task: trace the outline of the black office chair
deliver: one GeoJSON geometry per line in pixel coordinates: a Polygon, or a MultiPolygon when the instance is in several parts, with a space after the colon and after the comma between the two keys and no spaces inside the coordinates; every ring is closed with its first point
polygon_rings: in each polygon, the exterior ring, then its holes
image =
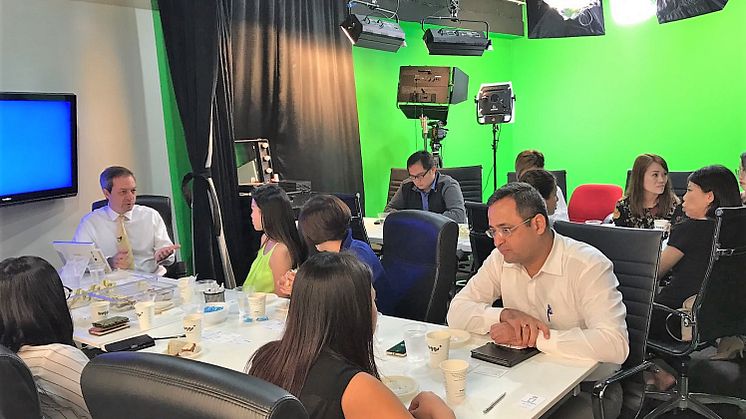
{"type": "Polygon", "coordinates": [[[387,284],[377,285],[379,308],[385,314],[398,317],[440,324],[445,322],[449,294],[454,286],[457,265],[456,250],[458,235],[458,225],[453,221],[439,214],[414,210],[401,210],[393,213],[387,217],[384,226],[384,243],[382,263],[387,279],[387,284]]]}
{"type": "MultiPolygon", "coordinates": [[[[567,193],[566,170],[547,170],[555,176],[557,184],[565,197],[567,201],[569,201],[569,197],[567,193]]],[[[516,172],[508,172],[507,177],[509,182],[516,182],[516,172]]]]}
{"type": "Polygon", "coordinates": [[[403,181],[407,179],[409,176],[407,169],[395,168],[391,168],[389,185],[387,199],[387,203],[390,202],[393,197],[403,181]]]}
{"type": "Polygon", "coordinates": [[[440,172],[450,176],[459,183],[463,196],[466,201],[478,202],[482,202],[483,198],[482,191],[482,165],[477,165],[475,166],[471,166],[447,168],[438,169],[440,172]]]}
{"type": "MultiPolygon", "coordinates": [[[[671,180],[673,192],[680,198],[678,199],[683,199],[683,195],[686,193],[688,184],[688,178],[692,171],[684,171],[682,172],[669,172],[668,175],[671,180]]],[[[628,170],[626,179],[625,184],[626,185],[625,190],[629,187],[629,182],[631,175],[632,170],[628,170]]]]}
{"type": "Polygon", "coordinates": [[[472,273],[476,273],[490,254],[495,248],[494,241],[485,234],[489,228],[489,224],[487,216],[487,205],[482,203],[466,201],[465,203],[470,232],[469,235],[472,252],[472,265],[471,269],[472,273]]]}
{"type": "Polygon", "coordinates": [[[117,352],[98,355],[83,370],[81,385],[85,401],[93,418],[119,419],[142,418],[216,419],[253,418],[304,419],[308,417],[305,409],[298,399],[279,387],[252,376],[210,364],[160,354],[133,352],[117,352]]]}
{"type": "Polygon", "coordinates": [[[370,241],[364,223],[364,209],[361,204],[360,199],[360,193],[351,194],[341,193],[332,194],[342,200],[349,208],[351,212],[350,228],[351,228],[353,238],[364,242],[370,245],[370,241]]]}
{"type": "Polygon", "coordinates": [[[0,344],[0,380],[3,384],[0,394],[0,418],[32,418],[41,419],[41,415],[39,399],[37,389],[32,374],[26,365],[14,352],[0,344]]]}
{"type": "Polygon", "coordinates": [[[627,310],[626,321],[629,338],[629,354],[620,371],[610,377],[595,384],[593,394],[593,403],[594,419],[604,419],[603,393],[610,384],[621,382],[623,393],[622,418],[637,416],[643,404],[644,382],[641,372],[651,367],[652,363],[646,360],[646,342],[648,334],[660,255],[660,251],[663,232],[659,230],[653,230],[607,227],[596,225],[558,221],[554,223],[554,230],[560,234],[589,244],[599,250],[613,262],[613,270],[619,282],[619,289],[627,310]]]}
{"type": "MultiPolygon", "coordinates": [[[[165,224],[169,237],[173,243],[174,241],[173,222],[171,208],[171,198],[167,196],[155,195],[136,195],[136,204],[146,206],[154,209],[159,213],[165,224]]],[[[167,272],[165,276],[171,278],[179,278],[187,275],[186,264],[182,261],[176,261],[171,265],[166,267],[167,272]]],[[[100,200],[92,203],[91,207],[92,211],[102,207],[108,204],[108,200],[100,200]]]]}
{"type": "Polygon", "coordinates": [[[692,340],[688,342],[649,340],[649,348],[655,352],[664,355],[667,359],[676,358],[678,362],[672,365],[678,372],[677,385],[669,392],[646,391],[646,396],[663,402],[650,412],[647,417],[653,418],[673,409],[690,409],[702,416],[715,419],[721,417],[705,405],[712,404],[725,404],[737,406],[743,413],[746,409],[746,400],[737,397],[690,392],[689,387],[689,365],[692,353],[712,344],[720,337],[746,335],[746,313],[743,308],[746,297],[746,206],[733,208],[720,208],[716,210],[716,225],[713,240],[713,246],[707,270],[699,292],[693,305],[691,315],[685,314],[675,308],[671,308],[655,303],[655,309],[668,312],[674,320],[668,324],[681,324],[682,320],[692,325],[692,340]]]}

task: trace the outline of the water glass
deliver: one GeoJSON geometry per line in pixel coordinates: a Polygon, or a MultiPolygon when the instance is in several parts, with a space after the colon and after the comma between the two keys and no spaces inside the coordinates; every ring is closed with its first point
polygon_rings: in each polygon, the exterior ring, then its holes
{"type": "Polygon", "coordinates": [[[408,361],[415,363],[422,363],[428,358],[428,350],[425,337],[428,328],[424,325],[415,323],[405,325],[404,338],[408,361]]]}
{"type": "Polygon", "coordinates": [[[249,306],[248,295],[244,292],[237,289],[235,291],[236,299],[238,307],[239,315],[239,321],[241,322],[245,321],[247,316],[249,312],[249,306]]]}

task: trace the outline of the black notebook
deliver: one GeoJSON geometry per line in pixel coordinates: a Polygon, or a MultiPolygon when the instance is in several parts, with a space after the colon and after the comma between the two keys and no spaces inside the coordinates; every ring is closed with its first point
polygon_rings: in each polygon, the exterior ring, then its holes
{"type": "Polygon", "coordinates": [[[497,345],[493,342],[489,342],[484,345],[474,349],[470,352],[472,357],[478,359],[504,366],[511,367],[539,353],[539,351],[535,348],[515,349],[497,345]]]}

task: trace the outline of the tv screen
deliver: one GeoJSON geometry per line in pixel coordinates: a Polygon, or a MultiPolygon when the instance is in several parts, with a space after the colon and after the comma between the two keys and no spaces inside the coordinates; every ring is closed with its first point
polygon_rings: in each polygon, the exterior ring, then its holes
{"type": "Polygon", "coordinates": [[[0,92],[0,206],[56,198],[75,196],[78,190],[77,164],[76,95],[70,94],[27,93],[14,93],[0,92]]]}

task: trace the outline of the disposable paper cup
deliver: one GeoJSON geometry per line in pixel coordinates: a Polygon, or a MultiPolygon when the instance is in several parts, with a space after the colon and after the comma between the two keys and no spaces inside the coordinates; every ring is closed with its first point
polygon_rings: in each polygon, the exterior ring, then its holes
{"type": "Polygon", "coordinates": [[[139,326],[140,330],[146,330],[152,328],[153,324],[154,314],[155,316],[154,309],[155,303],[151,301],[145,301],[143,302],[139,302],[134,305],[135,313],[138,319],[139,326]]]}
{"type": "Polygon", "coordinates": [[[186,341],[193,343],[198,343],[201,341],[202,331],[202,324],[203,314],[190,314],[185,316],[183,320],[183,329],[186,336],[186,341]]]}
{"type": "Polygon", "coordinates": [[[110,303],[109,301],[97,301],[90,304],[92,322],[99,321],[109,317],[110,303]]]}
{"type": "Polygon", "coordinates": [[[258,319],[266,319],[266,301],[267,293],[256,292],[248,297],[249,307],[249,314],[251,318],[258,319]]]}
{"type": "Polygon", "coordinates": [[[179,291],[182,303],[183,304],[187,304],[191,303],[194,293],[194,287],[193,289],[190,285],[184,286],[179,285],[179,291]]]}
{"type": "Polygon", "coordinates": [[[410,323],[405,326],[404,334],[404,338],[407,355],[407,360],[414,363],[424,362],[427,358],[428,354],[428,348],[425,340],[425,336],[427,332],[427,329],[425,325],[414,323],[410,323]]]}
{"type": "Polygon", "coordinates": [[[467,361],[459,359],[449,359],[441,362],[439,365],[443,373],[445,381],[446,397],[447,401],[452,404],[457,404],[464,401],[466,394],[466,378],[469,365],[467,361]]]}
{"type": "Polygon", "coordinates": [[[669,229],[670,223],[668,220],[662,219],[658,219],[654,220],[654,228],[656,229],[663,230],[665,231],[669,229]]]}
{"type": "Polygon", "coordinates": [[[439,331],[428,332],[426,336],[426,341],[430,355],[429,362],[430,367],[434,368],[438,368],[441,362],[447,360],[449,355],[450,336],[449,332],[439,331]]]}

